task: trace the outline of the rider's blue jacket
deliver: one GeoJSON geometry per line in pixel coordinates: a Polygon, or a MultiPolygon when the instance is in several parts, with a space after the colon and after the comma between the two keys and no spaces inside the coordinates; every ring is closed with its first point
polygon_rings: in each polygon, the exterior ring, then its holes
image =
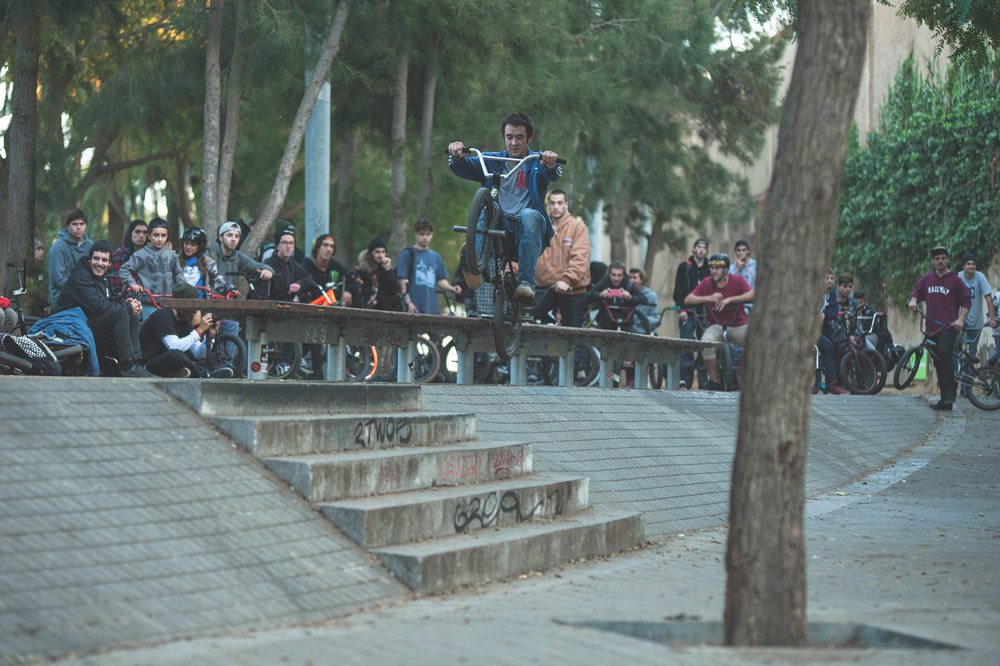
{"type": "MultiPolygon", "coordinates": [[[[528,170],[528,181],[530,204],[531,208],[541,213],[547,223],[542,248],[546,247],[554,233],[551,221],[548,216],[544,199],[550,183],[558,180],[562,173],[561,167],[557,165],[550,169],[544,166],[540,160],[534,160],[522,167],[528,170]]],[[[482,168],[477,157],[471,156],[460,159],[455,158],[449,154],[449,166],[453,173],[463,178],[478,182],[485,187],[490,187],[489,179],[483,176],[482,168]]],[[[502,173],[505,163],[496,161],[486,161],[486,168],[491,174],[502,173]]],[[[483,155],[503,157],[509,157],[507,150],[498,152],[484,152],[483,155]]],[[[540,154],[541,151],[533,151],[529,149],[528,154],[540,154]]]]}

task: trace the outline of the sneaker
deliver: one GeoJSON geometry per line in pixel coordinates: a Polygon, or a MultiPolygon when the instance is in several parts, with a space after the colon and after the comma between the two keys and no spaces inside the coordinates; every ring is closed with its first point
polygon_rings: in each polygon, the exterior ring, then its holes
{"type": "Polygon", "coordinates": [[[189,378],[193,375],[190,369],[186,367],[182,367],[171,371],[165,372],[162,376],[166,378],[189,378]]]}
{"type": "MultiPolygon", "coordinates": [[[[463,267],[463,273],[466,283],[469,288],[474,290],[479,288],[482,283],[481,275],[474,275],[463,267]]],[[[460,256],[465,258],[466,243],[463,243],[460,250],[460,256]]],[[[467,267],[469,265],[466,259],[464,262],[467,267]]]]}
{"type": "Polygon", "coordinates": [[[147,370],[143,365],[137,363],[132,365],[130,368],[121,372],[121,377],[136,378],[147,378],[155,376],[147,370]]]}
{"type": "Polygon", "coordinates": [[[687,381],[682,379],[683,380],[680,380],[678,385],[679,389],[687,389],[688,387],[688,383],[687,381]]]}
{"type": "Polygon", "coordinates": [[[713,391],[722,391],[725,389],[721,383],[714,382],[709,380],[704,387],[704,390],[713,391]]]}
{"type": "Polygon", "coordinates": [[[827,393],[837,395],[842,395],[849,394],[849,392],[843,388],[836,382],[832,382],[827,385],[827,393]]]}
{"type": "Polygon", "coordinates": [[[533,286],[527,282],[522,281],[515,290],[514,293],[515,298],[519,301],[526,304],[533,304],[535,299],[535,292],[533,286]]]}
{"type": "Polygon", "coordinates": [[[931,405],[931,409],[938,411],[951,411],[953,408],[953,402],[942,399],[935,404],[931,405]]]}
{"type": "Polygon", "coordinates": [[[232,379],[235,375],[234,371],[231,367],[223,365],[208,373],[208,378],[223,379],[232,379]]]}

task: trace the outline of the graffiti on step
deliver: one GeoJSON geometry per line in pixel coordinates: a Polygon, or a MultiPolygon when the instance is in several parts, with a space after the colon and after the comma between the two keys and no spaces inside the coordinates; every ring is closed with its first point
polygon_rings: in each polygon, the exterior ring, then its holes
{"type": "Polygon", "coordinates": [[[442,454],[438,459],[438,478],[440,483],[459,482],[473,480],[479,478],[480,472],[480,456],[474,452],[460,452],[462,453],[442,454]]]}
{"type": "Polygon", "coordinates": [[[383,330],[377,327],[372,326],[364,328],[363,335],[365,345],[372,346],[379,346],[379,340],[384,338],[385,344],[394,347],[399,347],[403,346],[402,336],[398,332],[394,332],[390,330],[383,330]]]}
{"type": "Polygon", "coordinates": [[[503,478],[522,473],[525,460],[524,447],[518,447],[514,449],[503,449],[496,452],[493,457],[492,463],[492,467],[494,475],[499,478],[503,478]]]}
{"type": "Polygon", "coordinates": [[[481,529],[495,524],[502,514],[513,514],[517,523],[533,519],[540,512],[545,515],[545,506],[553,508],[548,512],[550,517],[562,515],[562,489],[558,487],[549,492],[526,513],[521,509],[519,497],[515,491],[509,490],[500,495],[495,490],[482,497],[475,497],[468,501],[467,507],[463,501],[457,504],[454,515],[454,526],[457,533],[464,533],[472,529],[481,529]]]}
{"type": "Polygon", "coordinates": [[[410,417],[378,417],[358,421],[354,428],[355,444],[364,448],[369,448],[374,445],[381,445],[390,444],[405,445],[409,443],[412,436],[412,426],[410,417]]]}

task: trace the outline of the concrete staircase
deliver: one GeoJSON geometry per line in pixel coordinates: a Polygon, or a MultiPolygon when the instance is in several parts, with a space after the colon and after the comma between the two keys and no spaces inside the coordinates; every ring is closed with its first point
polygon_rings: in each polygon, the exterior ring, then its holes
{"type": "Polygon", "coordinates": [[[645,540],[641,514],[605,512],[589,508],[588,479],[571,475],[532,473],[532,446],[520,442],[478,442],[473,414],[421,411],[418,385],[182,381],[164,383],[163,387],[193,408],[287,482],[342,531],[377,558],[408,586],[422,594],[548,568],[576,559],[612,553],[640,545],[645,540]]]}

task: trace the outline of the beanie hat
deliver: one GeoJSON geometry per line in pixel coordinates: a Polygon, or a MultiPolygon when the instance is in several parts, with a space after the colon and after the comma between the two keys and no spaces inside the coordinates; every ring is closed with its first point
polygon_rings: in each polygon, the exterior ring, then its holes
{"type": "Polygon", "coordinates": [[[99,240],[94,242],[90,249],[88,253],[88,258],[92,258],[93,254],[98,251],[110,254],[112,253],[111,247],[109,243],[105,240],[99,240]]]}
{"type": "Polygon", "coordinates": [[[283,237],[287,236],[291,236],[294,242],[295,236],[295,232],[291,229],[283,229],[276,232],[275,237],[275,246],[279,243],[283,237]]]}
{"type": "Polygon", "coordinates": [[[218,232],[218,238],[230,231],[242,232],[240,225],[234,221],[228,221],[220,225],[218,232]]]}
{"type": "Polygon", "coordinates": [[[367,246],[368,252],[372,252],[374,249],[378,248],[387,249],[386,241],[381,237],[373,237],[367,246]]]}
{"type": "Polygon", "coordinates": [[[960,255],[959,262],[959,266],[964,266],[964,264],[970,261],[976,262],[977,261],[975,253],[969,251],[965,251],[960,255]]]}
{"type": "Polygon", "coordinates": [[[191,285],[185,282],[177,282],[172,289],[172,298],[193,299],[199,299],[199,292],[191,285]]]}

